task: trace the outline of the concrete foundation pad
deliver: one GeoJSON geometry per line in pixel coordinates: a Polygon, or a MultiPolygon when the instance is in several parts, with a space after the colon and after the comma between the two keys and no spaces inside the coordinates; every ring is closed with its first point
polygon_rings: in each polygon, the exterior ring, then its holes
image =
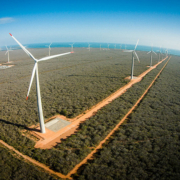
{"type": "MultiPolygon", "coordinates": [[[[55,140],[67,131],[73,128],[73,124],[65,118],[66,119],[62,119],[63,116],[55,116],[54,118],[50,120],[46,123],[45,124],[45,129],[46,133],[42,133],[39,131],[32,131],[31,134],[32,134],[40,140],[36,143],[35,148],[51,148],[56,145],[56,141],[57,142],[60,140],[55,140]],[[47,145],[50,144],[52,145],[47,145]]],[[[40,130],[40,128],[39,126],[35,128],[39,130],[40,130]]]]}
{"type": "Polygon", "coordinates": [[[4,65],[0,64],[0,69],[6,69],[11,67],[15,65],[4,65]]]}
{"type": "Polygon", "coordinates": [[[131,76],[129,76],[124,79],[131,80],[138,79],[140,77],[133,76],[133,79],[131,79],[131,76]]]}
{"type": "Polygon", "coordinates": [[[57,117],[57,118],[54,119],[50,121],[45,124],[45,127],[54,132],[56,132],[70,124],[71,124],[71,122],[61,119],[57,117]]]}
{"type": "Polygon", "coordinates": [[[11,67],[6,65],[1,65],[3,66],[0,66],[0,69],[6,69],[11,67]]]}

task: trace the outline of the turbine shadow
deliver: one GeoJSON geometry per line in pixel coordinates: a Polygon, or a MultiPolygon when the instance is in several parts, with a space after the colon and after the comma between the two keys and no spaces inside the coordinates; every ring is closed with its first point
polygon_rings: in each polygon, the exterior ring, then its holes
{"type": "Polygon", "coordinates": [[[33,131],[40,132],[40,130],[32,128],[27,127],[27,126],[15,123],[10,122],[2,119],[0,119],[0,122],[8,124],[15,126],[20,127],[26,130],[33,131]]]}

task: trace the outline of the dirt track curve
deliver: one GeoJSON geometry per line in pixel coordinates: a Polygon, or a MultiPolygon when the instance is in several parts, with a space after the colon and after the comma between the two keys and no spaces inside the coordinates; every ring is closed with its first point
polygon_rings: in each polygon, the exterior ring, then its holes
{"type": "MultiPolygon", "coordinates": [[[[0,140],[0,143],[9,149],[13,151],[20,156],[26,160],[32,163],[37,166],[38,166],[51,174],[55,175],[61,178],[64,178],[65,180],[66,176],[60,173],[56,172],[52,170],[47,166],[33,159],[28,156],[24,155],[18,151],[13,147],[4,142],[5,141],[0,140]]],[[[68,178],[71,179],[73,178],[68,178]]]]}

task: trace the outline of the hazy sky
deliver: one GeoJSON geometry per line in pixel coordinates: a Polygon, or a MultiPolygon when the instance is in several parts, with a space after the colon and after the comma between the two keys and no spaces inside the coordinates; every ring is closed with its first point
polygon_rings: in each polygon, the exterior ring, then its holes
{"type": "Polygon", "coordinates": [[[138,38],[140,45],[146,45],[150,46],[153,42],[153,46],[160,46],[167,48],[180,49],[180,1],[152,0],[138,0],[134,1],[128,0],[124,1],[104,0],[91,0],[87,1],[83,0],[47,0],[35,0],[28,1],[22,0],[12,0],[8,1],[2,1],[0,8],[0,46],[16,44],[14,40],[9,36],[9,32],[13,34],[20,42],[25,44],[51,42],[100,42],[119,43],[135,44],[138,38]]]}

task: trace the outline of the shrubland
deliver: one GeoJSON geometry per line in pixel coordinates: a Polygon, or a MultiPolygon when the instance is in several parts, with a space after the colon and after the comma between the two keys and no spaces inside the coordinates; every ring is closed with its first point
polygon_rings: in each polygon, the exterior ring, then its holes
{"type": "MultiPolygon", "coordinates": [[[[4,87],[1,90],[3,103],[2,118],[0,121],[0,127],[2,130],[0,133],[0,138],[23,153],[49,166],[53,169],[62,173],[66,174],[90,152],[113,128],[128,111],[142,94],[165,63],[165,61],[152,71],[140,82],[136,84],[124,94],[105,107],[100,110],[92,117],[80,125],[78,132],[65,140],[52,149],[48,150],[36,149],[34,148],[35,142],[25,136],[22,136],[21,129],[27,129],[27,126],[37,122],[37,109],[35,91],[35,86],[32,88],[30,101],[26,102],[24,100],[28,85],[30,76],[16,79],[14,74],[14,81],[9,79],[9,83],[0,84],[4,87]],[[7,92],[7,97],[3,96],[7,92]]],[[[48,62],[41,66],[40,71],[40,79],[44,114],[47,117],[63,110],[55,103],[59,103],[64,105],[63,109],[67,114],[65,115],[72,117],[77,114],[90,107],[113,92],[118,89],[123,85],[127,83],[124,79],[124,77],[128,76],[127,70],[130,70],[131,61],[129,61],[132,55],[125,55],[118,51],[112,52],[104,52],[105,54],[93,52],[88,55],[83,50],[84,54],[83,58],[76,53],[73,61],[74,65],[70,67],[64,65],[64,69],[58,68],[59,61],[55,60],[54,64],[48,62]],[[76,64],[80,57],[82,58],[78,64],[76,64]],[[52,71],[45,71],[47,67],[52,71]],[[52,98],[54,101],[50,102],[52,98]],[[59,111],[56,108],[59,107],[59,111]],[[80,108],[77,112],[78,107],[80,108]]],[[[137,71],[141,73],[147,69],[145,65],[149,60],[149,58],[142,61],[143,67],[138,63],[135,74],[138,75],[137,71]]],[[[142,53],[139,58],[147,57],[146,53],[142,53]]],[[[25,71],[22,65],[18,73],[25,71]]],[[[68,59],[65,59],[61,62],[68,63],[68,59]]]]}
{"type": "Polygon", "coordinates": [[[180,63],[180,58],[174,56],[169,62],[146,96],[135,111],[129,116],[126,122],[121,125],[111,138],[109,142],[104,145],[103,149],[96,153],[93,160],[87,163],[76,176],[75,179],[87,179],[91,180],[100,179],[104,180],[125,179],[179,179],[180,175],[179,171],[180,165],[180,144],[179,140],[180,136],[180,86],[179,81],[180,77],[179,73],[180,63]]]}
{"type": "Polygon", "coordinates": [[[43,179],[49,180],[53,180],[58,179],[53,177],[47,173],[33,165],[24,161],[24,159],[22,159],[16,155],[12,152],[5,148],[1,146],[0,147],[0,180],[23,180],[28,179],[45,180],[43,179]]]}

